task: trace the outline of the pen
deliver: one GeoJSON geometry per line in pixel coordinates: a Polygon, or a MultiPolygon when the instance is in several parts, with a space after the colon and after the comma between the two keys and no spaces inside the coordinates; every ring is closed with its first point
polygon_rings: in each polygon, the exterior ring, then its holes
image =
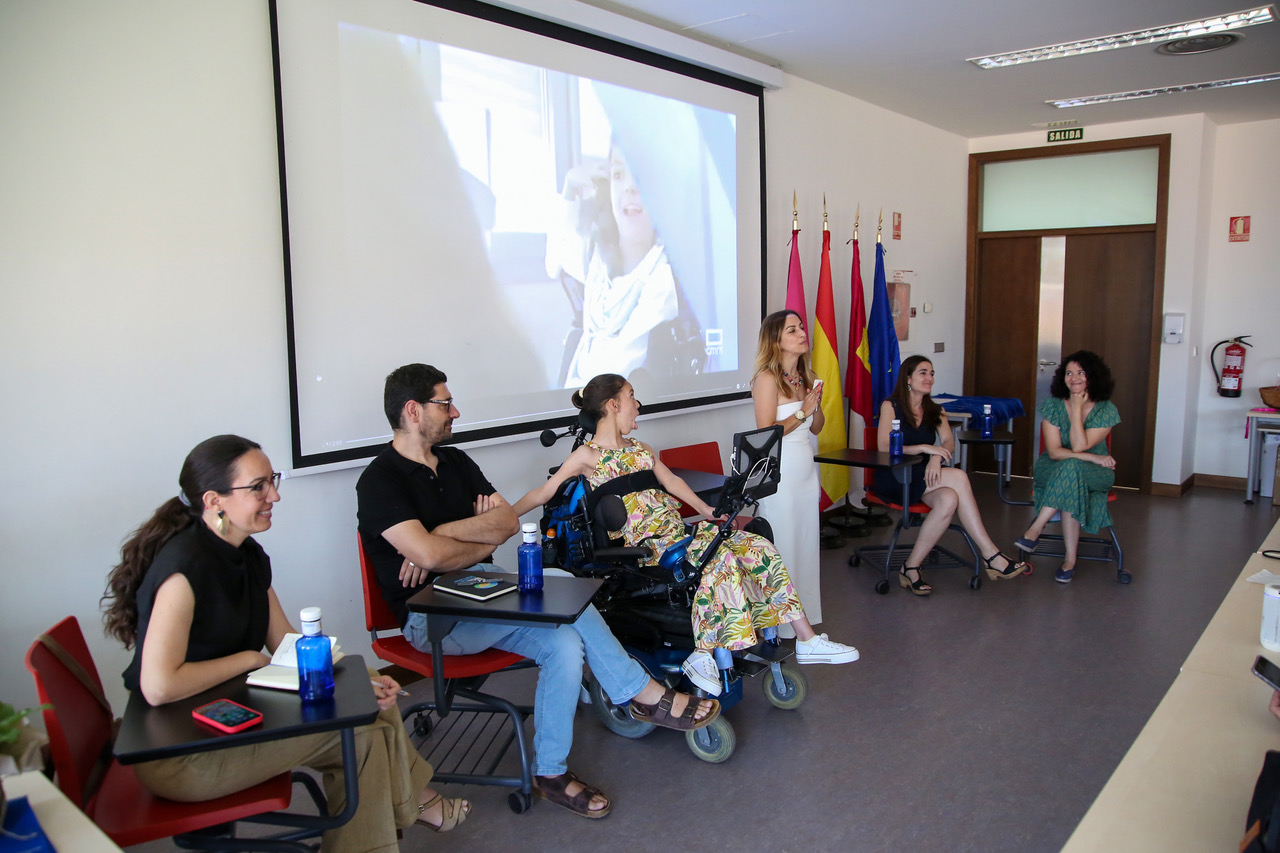
{"type": "MultiPolygon", "coordinates": [[[[405,690],[401,689],[397,691],[398,695],[403,696],[409,696],[410,694],[405,690]]],[[[379,682],[371,679],[370,682],[373,686],[378,687],[384,686],[379,682]]]]}

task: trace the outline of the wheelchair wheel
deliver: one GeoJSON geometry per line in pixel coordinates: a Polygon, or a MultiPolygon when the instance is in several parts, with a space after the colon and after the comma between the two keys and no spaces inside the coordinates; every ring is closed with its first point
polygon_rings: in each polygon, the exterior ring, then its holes
{"type": "Polygon", "coordinates": [[[593,676],[589,681],[588,691],[590,695],[593,710],[602,723],[612,732],[625,738],[634,739],[646,736],[655,728],[654,724],[633,719],[626,707],[615,705],[598,682],[593,676]]]}
{"type": "Polygon", "coordinates": [[[731,723],[720,716],[702,729],[686,732],[686,742],[696,757],[709,763],[722,763],[732,755],[736,745],[736,737],[731,723]]]}
{"type": "Polygon", "coordinates": [[[801,671],[790,665],[784,664],[780,666],[783,685],[783,690],[779,690],[772,673],[761,673],[763,689],[766,697],[773,706],[785,710],[792,710],[800,706],[805,700],[807,696],[807,680],[801,671]]]}
{"type": "Polygon", "coordinates": [[[520,814],[526,811],[531,807],[532,801],[532,796],[521,791],[514,791],[508,795],[508,804],[510,809],[516,814],[520,814]]]}

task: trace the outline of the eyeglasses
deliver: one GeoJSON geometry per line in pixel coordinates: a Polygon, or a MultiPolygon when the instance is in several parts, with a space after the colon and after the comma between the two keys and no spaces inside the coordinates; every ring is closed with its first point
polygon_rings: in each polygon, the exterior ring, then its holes
{"type": "Polygon", "coordinates": [[[448,409],[454,406],[454,398],[452,397],[441,400],[430,399],[422,401],[420,403],[432,404],[442,406],[448,409]]]}
{"type": "Polygon", "coordinates": [[[242,489],[251,491],[254,496],[263,496],[268,485],[277,491],[283,475],[279,472],[273,472],[270,477],[262,479],[249,485],[234,487],[228,487],[227,491],[241,490],[242,489]]]}

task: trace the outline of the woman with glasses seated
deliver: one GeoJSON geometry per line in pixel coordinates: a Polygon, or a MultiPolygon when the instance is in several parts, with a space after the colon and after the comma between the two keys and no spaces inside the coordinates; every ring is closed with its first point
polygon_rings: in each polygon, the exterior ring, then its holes
{"type": "MultiPolygon", "coordinates": [[[[123,676],[127,689],[141,692],[151,706],[185,699],[271,662],[269,655],[293,628],[273,590],[270,560],[252,536],[270,529],[280,476],[256,443],[234,435],[220,435],[201,442],[188,454],[179,476],[180,494],[166,501],[122,546],[122,561],[110,574],[104,602],[106,630],[135,653],[123,676]]],[[[381,714],[373,724],[356,729],[359,805],[352,820],[324,834],[325,851],[398,851],[397,830],[420,822],[435,831],[447,831],[465,820],[471,806],[465,799],[445,799],[428,786],[434,772],[411,745],[395,704],[399,686],[392,678],[370,673],[381,714]]],[[[302,765],[323,773],[330,814],[342,811],[345,801],[340,733],[335,731],[134,764],[139,781],[160,797],[187,802],[213,799],[250,787],[302,765]]]]}
{"type": "MultiPolygon", "coordinates": [[[[797,637],[796,658],[799,664],[841,664],[858,660],[858,649],[829,640],[826,634],[817,634],[810,625],[778,551],[767,539],[737,530],[723,542],[703,572],[695,597],[692,618],[696,649],[682,667],[694,683],[713,696],[721,692],[719,673],[711,652],[717,648],[739,650],[758,644],[757,630],[790,623],[797,637]]],[[[626,436],[635,428],[640,407],[631,384],[618,374],[597,375],[571,401],[597,423],[594,438],[573,451],[552,477],[520,499],[512,508],[520,516],[550,499],[567,479],[584,474],[592,488],[629,473],[652,469],[662,487],[623,494],[627,518],[622,534],[627,545],[651,547],[655,562],[663,550],[687,535],[677,498],[711,519],[715,512],[661,462],[650,447],[626,436]]],[[[715,523],[699,522],[686,559],[698,564],[718,531],[715,523]]]]}

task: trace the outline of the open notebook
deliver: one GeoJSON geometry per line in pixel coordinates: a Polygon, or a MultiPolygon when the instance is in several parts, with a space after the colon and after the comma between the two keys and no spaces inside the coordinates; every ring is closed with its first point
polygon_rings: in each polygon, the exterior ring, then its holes
{"type": "MultiPolygon", "coordinates": [[[[294,691],[299,691],[299,680],[295,645],[302,635],[296,633],[287,633],[272,656],[271,663],[248,674],[247,685],[294,691]]],[[[336,638],[330,636],[333,662],[337,662],[344,656],[339,647],[336,638]]]]}

